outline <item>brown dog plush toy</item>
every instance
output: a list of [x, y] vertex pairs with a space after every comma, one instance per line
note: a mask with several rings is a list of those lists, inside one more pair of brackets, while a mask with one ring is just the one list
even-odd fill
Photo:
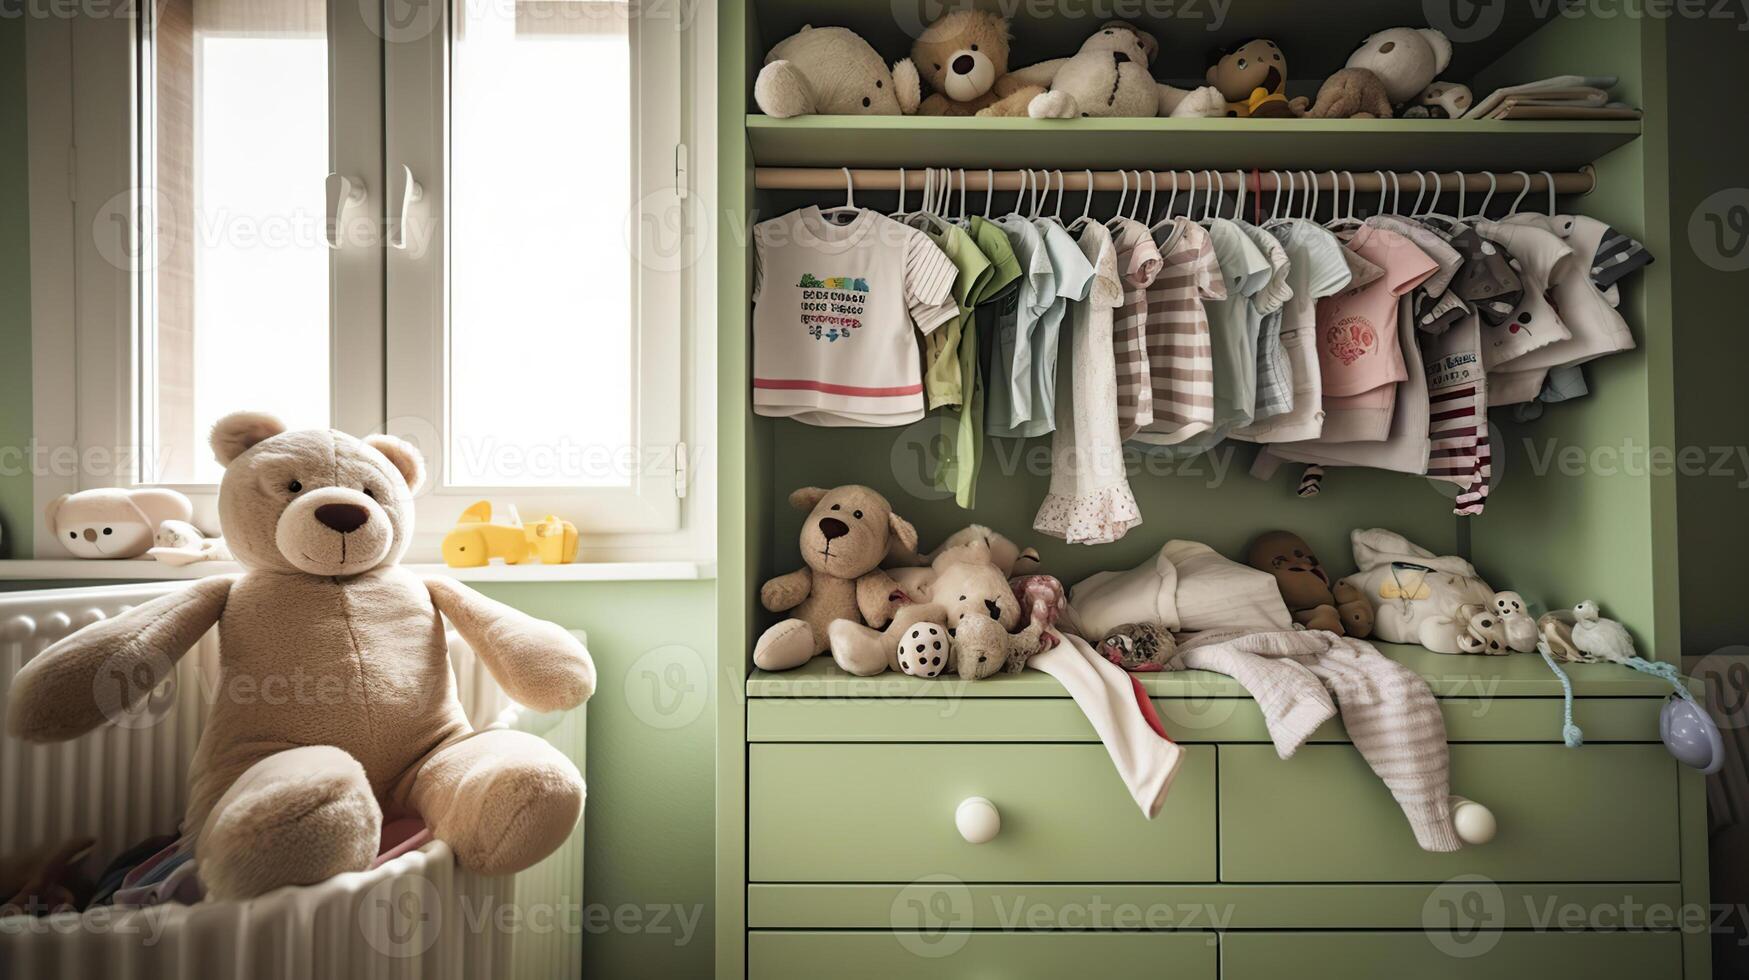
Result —
[[1362, 594], [1350, 584], [1339, 583], [1332, 589], [1330, 577], [1305, 541], [1291, 532], [1271, 531], [1253, 541], [1247, 555], [1247, 564], [1274, 575], [1285, 602], [1295, 621], [1309, 628], [1364, 638], [1371, 634], [1373, 623], [1373, 611]]
[[539, 712], [569, 709], [589, 698], [597, 677], [589, 654], [567, 630], [504, 605], [444, 576], [424, 577], [398, 564], [413, 537], [414, 491], [424, 466], [414, 446], [386, 434], [359, 438], [331, 430], [291, 431], [271, 416], [239, 412], [218, 421], [210, 443], [225, 472], [217, 498], [222, 531], [244, 573], [208, 578], [72, 633], [23, 666], [12, 685], [6, 718], [10, 734], [35, 742], [63, 741], [93, 730], [145, 698], [201, 636], [217, 626], [222, 647], [213, 703], [189, 774], [191, 798], [184, 819], [208, 898], [241, 899], [370, 867], [378, 852], [384, 811], [417, 814], [468, 870], [492, 876], [526, 869], [561, 845], [580, 818], [585, 788], [576, 766], [549, 743], [524, 731], [472, 728], [457, 697], [443, 625], [446, 618], [512, 699]]
[[1287, 65], [1284, 54], [1275, 42], [1265, 39], [1254, 39], [1232, 49], [1221, 52], [1207, 72], [1206, 81], [1219, 90], [1228, 103], [1228, 117], [1294, 117], [1305, 114], [1306, 99], [1289, 100], [1286, 95]]
[[907, 620], [901, 630], [916, 622], [915, 611], [906, 606], [899, 585], [880, 567], [891, 553], [914, 554], [917, 546], [916, 530], [894, 512], [884, 496], [865, 486], [847, 485], [829, 490], [813, 487], [796, 490], [788, 499], [793, 508], [809, 511], [798, 537], [804, 568], [768, 580], [761, 589], [761, 602], [769, 612], [788, 612], [790, 617], [768, 628], [755, 645], [754, 664], [765, 670], [790, 670], [829, 650], [828, 626], [838, 620], [884, 628], [899, 614]]

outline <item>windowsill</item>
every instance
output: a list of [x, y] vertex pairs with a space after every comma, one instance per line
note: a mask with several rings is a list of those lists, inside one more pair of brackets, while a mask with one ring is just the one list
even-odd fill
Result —
[[[496, 564], [483, 567], [460, 569], [438, 564], [412, 563], [402, 566], [421, 575], [444, 575], [465, 582], [588, 582], [691, 581], [715, 579], [717, 566], [711, 562], [669, 561], [636, 562], [581, 562], [558, 565], [529, 564], [515, 566]], [[85, 580], [104, 581], [181, 580], [240, 573], [243, 569], [236, 562], [200, 562], [182, 567], [170, 566], [152, 559], [111, 560], [45, 559], [0, 560], [0, 581], [44, 581]]]

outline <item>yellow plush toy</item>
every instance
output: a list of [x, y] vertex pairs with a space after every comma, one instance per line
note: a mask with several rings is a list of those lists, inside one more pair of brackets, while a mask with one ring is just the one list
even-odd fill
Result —
[[534, 560], [549, 564], [569, 563], [574, 560], [578, 545], [577, 529], [570, 522], [552, 515], [532, 524], [523, 524], [513, 510], [510, 523], [494, 523], [490, 501], [479, 501], [465, 510], [455, 527], [445, 535], [441, 547], [444, 563], [453, 568], [482, 567], [497, 557], [512, 565]]

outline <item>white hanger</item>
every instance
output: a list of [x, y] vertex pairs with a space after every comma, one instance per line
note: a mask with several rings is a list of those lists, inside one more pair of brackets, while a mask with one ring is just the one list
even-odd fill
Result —
[[[1084, 172], [1087, 182], [1086, 191], [1084, 197], [1084, 205], [1082, 214], [1071, 222], [1067, 229], [1071, 232], [1085, 224], [1089, 224], [1093, 220], [1090, 215], [1093, 192], [1093, 175], [1091, 170], [1087, 168]], [[1061, 197], [1059, 197], [1059, 208], [1061, 203]]]
[[1243, 221], [1243, 208], [1247, 191], [1247, 182], [1244, 172], [1239, 172], [1239, 185], [1235, 201], [1234, 222]]
[[1418, 179], [1418, 192], [1414, 204], [1408, 217], [1412, 218], [1420, 212], [1420, 208], [1426, 192], [1427, 186], [1426, 176], [1425, 172], [1420, 171], [1416, 171], [1416, 175]]
[[1548, 213], [1550, 217], [1555, 216], [1557, 207], [1555, 184], [1555, 180], [1550, 172], [1545, 170], [1540, 172], [1545, 179], [1548, 196]]
[[[1119, 217], [1123, 216], [1123, 206], [1128, 201], [1129, 191], [1129, 172], [1125, 170], [1119, 170], [1122, 181], [1122, 188], [1115, 212], [1111, 222], [1115, 222]], [[1089, 170], [1088, 174], [1089, 186], [1089, 197], [1091, 194], [1091, 174]], [[1138, 187], [1138, 200], [1139, 198], [1139, 185]]]
[[1175, 220], [1173, 213], [1175, 209], [1176, 201], [1179, 191], [1179, 173], [1176, 169], [1171, 171], [1172, 181], [1172, 192], [1168, 202], [1168, 206], [1158, 222], [1151, 223], [1149, 229], [1151, 233], [1162, 229]]
[[985, 204], [982, 216], [986, 221], [990, 220], [990, 214], [991, 206], [994, 190], [994, 173], [993, 169], [987, 169], [986, 174], [986, 195]]
[[820, 212], [821, 216], [829, 220], [860, 214], [861, 210], [855, 206], [853, 182], [850, 169], [846, 167], [840, 167], [845, 181], [846, 200], [843, 206], [826, 209]]
[[1531, 187], [1530, 176], [1526, 171], [1513, 171], [1524, 182], [1519, 195], [1514, 200], [1508, 213], [1508, 217], [1518, 214], [1520, 206], [1525, 198], [1529, 194]]
[[1478, 220], [1487, 220], [1487, 211], [1496, 193], [1498, 181], [1496, 175], [1491, 171], [1486, 174], [1489, 181], [1489, 190], [1476, 215]]
[[1059, 225], [1063, 225], [1061, 211], [1066, 190], [1066, 184], [1062, 170], [1055, 171], [1057, 182], [1057, 198], [1056, 205], [1051, 218]]
[[[1131, 214], [1131, 219], [1144, 224], [1152, 222], [1155, 205], [1157, 186], [1157, 173], [1151, 169], [1146, 172], [1149, 180], [1149, 193], [1146, 220], [1139, 219], [1135, 213]], [[1138, 186], [1137, 203], [1140, 203], [1139, 184], [1140, 171], [1138, 171]]]

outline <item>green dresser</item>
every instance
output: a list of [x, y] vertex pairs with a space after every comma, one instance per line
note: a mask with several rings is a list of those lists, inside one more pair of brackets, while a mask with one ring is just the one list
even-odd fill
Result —
[[[1386, 644], [1384, 651], [1424, 672], [1446, 711], [1453, 790], [1486, 803], [1500, 822], [1494, 841], [1446, 855], [1420, 851], [1395, 801], [1332, 720], [1289, 760], [1277, 758], [1254, 704], [1230, 679], [1196, 671], [1144, 679], [1164, 722], [1185, 747], [1185, 760], [1160, 816], [1145, 821], [1078, 708], [1047, 675], [1030, 673], [974, 682], [848, 677], [825, 658], [783, 675], [755, 671], [746, 685], [746, 975], [763, 980], [827, 977], [1058, 978], [1096, 967], [1101, 976], [1224, 978], [1630, 978], [1689, 976], [1680, 913], [1691, 910], [1700, 781], [1656, 744], [1659, 683], [1613, 665], [1574, 668], [1590, 742], [1576, 751], [1559, 743], [1559, 690], [1536, 657], [1459, 659]], [[1001, 816], [994, 838], [970, 844], [954, 822], [960, 803], [986, 798]]]

